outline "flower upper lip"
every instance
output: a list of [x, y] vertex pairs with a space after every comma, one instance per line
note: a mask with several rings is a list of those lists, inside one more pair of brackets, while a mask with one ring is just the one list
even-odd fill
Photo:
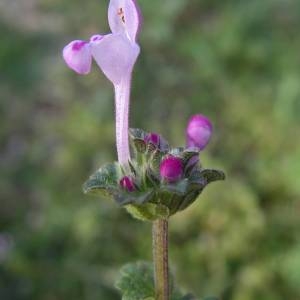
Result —
[[136, 38], [140, 28], [141, 22], [141, 14], [138, 6], [135, 0], [111, 0], [109, 4], [108, 13], [108, 20], [110, 28], [113, 33], [122, 33], [126, 35], [132, 42], [136, 42]]

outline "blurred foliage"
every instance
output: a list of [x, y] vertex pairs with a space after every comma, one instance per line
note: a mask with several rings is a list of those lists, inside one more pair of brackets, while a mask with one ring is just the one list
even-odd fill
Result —
[[[201, 157], [203, 164], [226, 170], [228, 180], [209, 187], [190, 208], [171, 219], [171, 261], [177, 281], [197, 295], [217, 295], [226, 300], [267, 300], [300, 299], [300, 184], [298, 179], [300, 172], [300, 54], [300, 2], [296, 0], [164, 0], [139, 0], [144, 16], [144, 23], [140, 38], [142, 51], [134, 73], [131, 108], [131, 126], [159, 132], [176, 145], [184, 144], [184, 128], [190, 115], [200, 112], [209, 116], [215, 125], [214, 139]], [[72, 300], [121, 299], [113, 284], [120, 266], [127, 262], [151, 258], [150, 224], [138, 222], [110, 201], [83, 196], [81, 186], [90, 173], [106, 162], [115, 160], [113, 101], [112, 87], [95, 65], [91, 75], [79, 76], [67, 69], [61, 58], [61, 48], [72, 39], [87, 38], [94, 33], [108, 31], [106, 12], [108, 1], [90, 0], [83, 2], [79, 0], [2, 0], [0, 6], [0, 140], [0, 298], [12, 300]]]

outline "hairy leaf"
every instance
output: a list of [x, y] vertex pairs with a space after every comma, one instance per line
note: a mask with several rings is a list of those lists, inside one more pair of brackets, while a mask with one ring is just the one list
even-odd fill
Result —
[[210, 169], [203, 169], [205, 170], [201, 170], [201, 176], [206, 179], [207, 183], [207, 184], [214, 181], [223, 180], [225, 179], [225, 174], [224, 172], [220, 170]]
[[120, 272], [120, 275], [115, 284], [116, 288], [120, 290], [122, 294], [122, 300], [145, 300], [154, 299], [155, 292], [154, 289], [153, 268], [151, 263], [143, 262], [138, 262], [136, 263], [128, 264], [123, 267]]
[[121, 171], [119, 166], [116, 162], [111, 164], [107, 164], [102, 167], [96, 171], [93, 175], [91, 175], [89, 179], [84, 183], [83, 188], [84, 193], [98, 194], [101, 195], [106, 194], [104, 195], [110, 194], [110, 192], [116, 189], [118, 189], [118, 178], [120, 178], [120, 175]]

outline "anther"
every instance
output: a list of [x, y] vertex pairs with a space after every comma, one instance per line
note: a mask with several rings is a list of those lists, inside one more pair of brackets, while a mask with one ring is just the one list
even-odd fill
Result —
[[118, 17], [119, 15], [123, 23], [125, 23], [125, 18], [123, 8], [122, 7], [118, 9], [120, 10], [117, 11]]

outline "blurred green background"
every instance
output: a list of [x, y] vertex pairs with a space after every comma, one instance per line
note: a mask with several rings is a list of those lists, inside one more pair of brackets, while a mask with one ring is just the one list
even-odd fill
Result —
[[[134, 72], [131, 107], [131, 126], [161, 133], [175, 145], [184, 145], [184, 130], [189, 116], [200, 112], [210, 117], [215, 127], [213, 140], [201, 156], [204, 166], [222, 168], [227, 172], [227, 180], [208, 187], [194, 205], [171, 220], [170, 260], [177, 280], [183, 288], [200, 296], [216, 295], [225, 300], [300, 300], [300, 93], [300, 1], [296, 0], [139, 0], [145, 18], [139, 41], [142, 51]], [[78, 76], [67, 68], [61, 59], [61, 48], [71, 40], [108, 32], [106, 12], [108, 0], [0, 0], [0, 200], [0, 300], [113, 300], [121, 298], [112, 285], [122, 264], [132, 261], [151, 258], [151, 225], [133, 219], [111, 201], [83, 196], [81, 186], [89, 175], [105, 162], [115, 160], [113, 91], [111, 85], [95, 65], [90, 76]]]

